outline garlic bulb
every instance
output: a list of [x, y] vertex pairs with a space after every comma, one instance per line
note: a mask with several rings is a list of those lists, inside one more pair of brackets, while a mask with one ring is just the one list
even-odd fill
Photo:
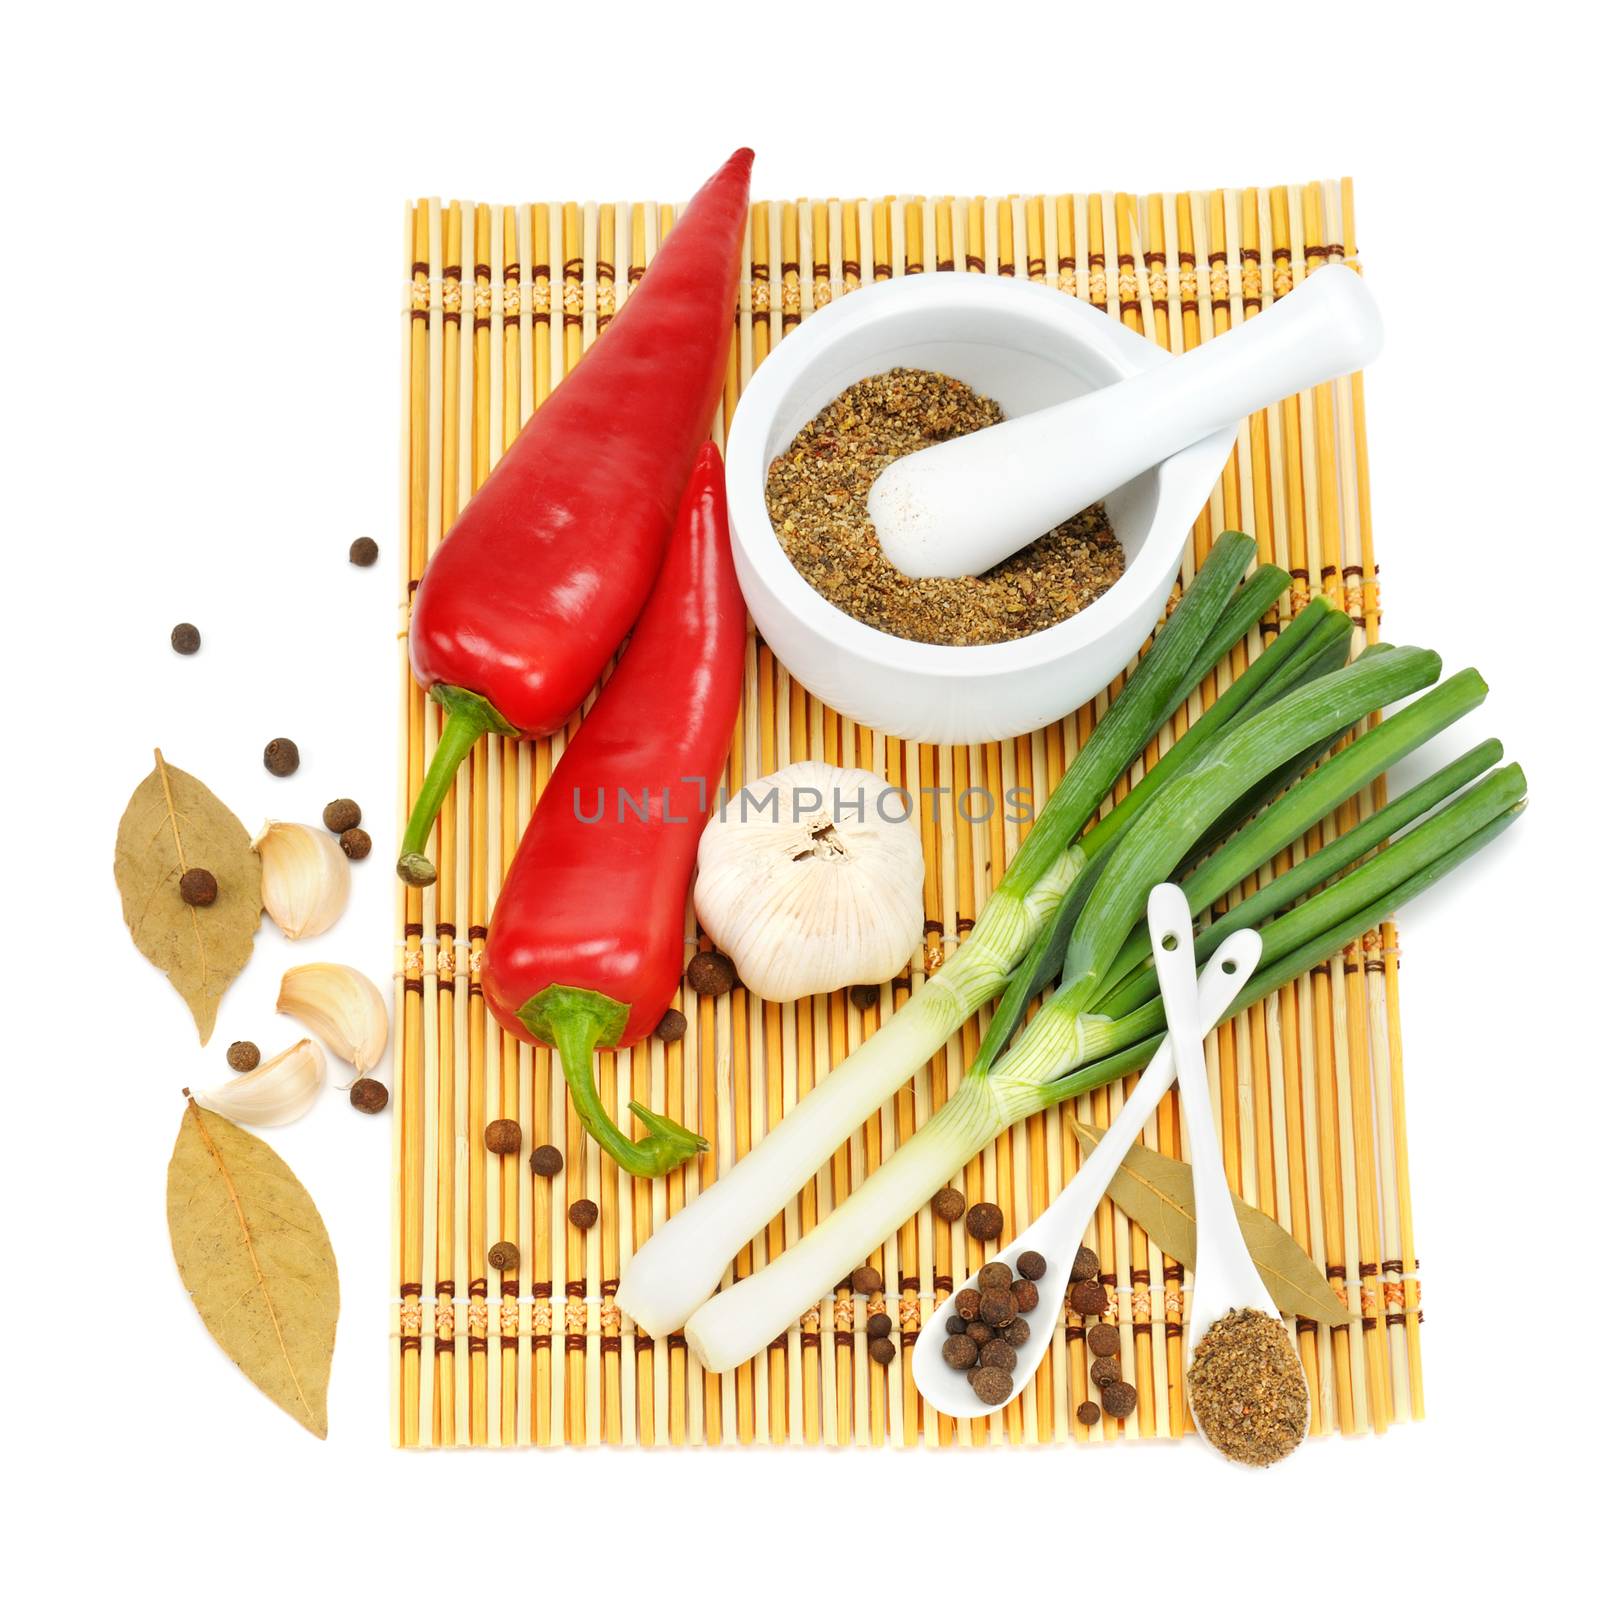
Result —
[[323, 1050], [311, 1039], [301, 1039], [287, 1050], [223, 1084], [194, 1096], [200, 1105], [236, 1122], [260, 1126], [276, 1126], [295, 1121], [308, 1110], [323, 1086], [328, 1071]]
[[909, 819], [905, 795], [867, 771], [803, 761], [748, 785], [711, 819], [700, 839], [695, 904], [700, 923], [733, 961], [749, 991], [763, 999], [782, 1002], [851, 985], [884, 983], [905, 967], [923, 932], [923, 862], [918, 827]]
[[262, 896], [266, 911], [290, 940], [317, 935], [332, 926], [346, 907], [350, 890], [350, 866], [336, 839], [325, 830], [294, 823], [269, 821], [252, 844], [262, 862]]
[[358, 1076], [364, 1075], [381, 1059], [387, 1042], [388, 1020], [383, 996], [369, 979], [352, 967], [331, 963], [314, 963], [291, 968], [282, 976], [276, 1009], [303, 1021], [342, 1059], [354, 1065]]

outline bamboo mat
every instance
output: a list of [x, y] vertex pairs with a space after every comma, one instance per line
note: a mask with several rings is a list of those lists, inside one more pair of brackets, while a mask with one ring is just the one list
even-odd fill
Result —
[[[1041, 802], [1081, 745], [1106, 697], [1054, 726], [998, 746], [913, 745], [853, 724], [806, 694], [753, 634], [728, 786], [805, 757], [867, 767], [920, 796], [928, 930], [921, 957], [864, 1012], [837, 993], [778, 1007], [747, 996], [679, 1000], [691, 1021], [686, 1039], [601, 1056], [602, 1093], [613, 1108], [636, 1096], [709, 1137], [709, 1153], [661, 1183], [627, 1178], [583, 1139], [549, 1055], [500, 1036], [475, 978], [495, 892], [536, 799], [577, 722], [550, 741], [481, 740], [441, 818], [436, 887], [399, 891], [391, 1356], [394, 1442], [427, 1445], [824, 1443], [962, 1445], [1177, 1436], [1190, 1428], [1182, 1387], [1183, 1272], [1106, 1202], [1093, 1229], [1139, 1408], [1126, 1421], [1079, 1425], [1074, 1408], [1089, 1397], [1081, 1319], [1064, 1316], [1037, 1379], [994, 1420], [955, 1424], [923, 1407], [909, 1377], [909, 1342], [983, 1250], [925, 1210], [873, 1255], [888, 1287], [869, 1301], [839, 1287], [762, 1356], [727, 1376], [706, 1375], [678, 1337], [652, 1341], [618, 1313], [612, 1297], [624, 1263], [652, 1228], [707, 1186], [935, 969], [965, 934], [1026, 830], [998, 815], [985, 824], [932, 814], [931, 791], [1032, 789]], [[1327, 260], [1356, 261], [1353, 191], [1349, 182], [1197, 193], [766, 202], [754, 206], [718, 438], [748, 376], [785, 332], [832, 299], [888, 277], [933, 270], [1022, 275], [1088, 301], [1169, 349], [1188, 348], [1254, 315]], [[1394, 928], [1388, 924], [1216, 1033], [1207, 1045], [1215, 1114], [1233, 1187], [1286, 1224], [1363, 1316], [1346, 1328], [1299, 1324], [1315, 1434], [1376, 1432], [1422, 1413], [1419, 1297], [1408, 1185]], [[605, 328], [672, 222], [673, 208], [654, 204], [497, 206], [425, 201], [406, 207], [403, 362], [400, 812], [408, 809], [439, 727], [407, 669], [402, 629], [424, 561], [527, 417]], [[1185, 580], [1219, 529], [1241, 528], [1293, 576], [1291, 607], [1320, 592], [1355, 617], [1358, 646], [1377, 637], [1379, 613], [1360, 374], [1251, 416], [1194, 534]], [[976, 1018], [863, 1129], [737, 1259], [734, 1274], [748, 1275], [829, 1210], [946, 1099], [980, 1037]], [[1074, 1174], [1077, 1148], [1058, 1107], [1008, 1131], [957, 1179], [970, 1198], [997, 1201], [1012, 1237]], [[864, 1322], [880, 1308], [897, 1320], [905, 1350], [886, 1368], [866, 1359]], [[502, 1115], [523, 1125], [521, 1157], [487, 1156], [481, 1130]], [[1149, 1146], [1180, 1154], [1177, 1102], [1170, 1095], [1143, 1134]], [[1103, 1125], [1116, 1114], [1128, 1085], [1110, 1085], [1072, 1109]], [[567, 1153], [560, 1177], [534, 1183], [525, 1156], [546, 1141]], [[1224, 684], [1276, 629], [1275, 613], [1219, 670]], [[580, 1196], [598, 1202], [601, 1222], [587, 1234], [567, 1225], [566, 1206]], [[485, 1256], [500, 1238], [519, 1245], [521, 1275], [498, 1275]], [[1368, 792], [1340, 808], [1334, 827], [1346, 828], [1380, 798]], [[1180, 726], [1217, 692], [1209, 681], [1177, 718]]]

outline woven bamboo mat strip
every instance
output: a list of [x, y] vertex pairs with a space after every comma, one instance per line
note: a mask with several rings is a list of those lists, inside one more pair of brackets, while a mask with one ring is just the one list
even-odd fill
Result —
[[[972, 787], [1046, 795], [1069, 765], [1109, 695], [1048, 728], [998, 746], [924, 747], [857, 725], [807, 694], [752, 633], [728, 788], [799, 758], [863, 765], [914, 793], [925, 854], [927, 938], [912, 966], [863, 1011], [836, 993], [775, 1007], [747, 995], [684, 1000], [686, 1039], [601, 1056], [602, 1093], [613, 1108], [637, 1096], [707, 1135], [710, 1151], [661, 1183], [627, 1178], [582, 1137], [549, 1054], [503, 1037], [484, 1005], [476, 975], [494, 895], [536, 799], [579, 720], [549, 741], [482, 741], [441, 817], [437, 886], [397, 892], [392, 1437], [403, 1446], [779, 1443], [977, 1445], [1171, 1437], [1191, 1429], [1182, 1388], [1183, 1271], [1107, 1201], [1091, 1231], [1140, 1403], [1133, 1417], [1082, 1427], [1074, 1409], [1089, 1394], [1081, 1318], [1064, 1314], [1037, 1380], [992, 1421], [953, 1423], [922, 1406], [903, 1357], [884, 1368], [865, 1359], [866, 1317], [887, 1309], [908, 1346], [984, 1249], [924, 1210], [873, 1254], [887, 1288], [869, 1301], [840, 1286], [760, 1358], [722, 1377], [703, 1373], [679, 1337], [653, 1342], [619, 1314], [612, 1298], [625, 1261], [655, 1227], [723, 1173], [950, 955], [1026, 833], [1025, 822], [965, 819], [936, 800]], [[816, 308], [878, 280], [929, 270], [1021, 275], [1087, 301], [1170, 350], [1188, 349], [1257, 314], [1330, 259], [1356, 264], [1354, 199], [1349, 181], [1210, 192], [763, 202], [753, 206], [718, 437], [743, 387], [772, 346]], [[1213, 1035], [1207, 1061], [1230, 1182], [1291, 1230], [1363, 1316], [1346, 1328], [1299, 1323], [1315, 1433], [1362, 1433], [1421, 1416], [1420, 1293], [1409, 1203], [1395, 929], [1386, 924]], [[401, 815], [438, 737], [438, 715], [410, 679], [403, 642], [411, 597], [429, 554], [527, 418], [606, 328], [672, 224], [675, 208], [655, 203], [494, 205], [429, 200], [406, 206], [402, 364]], [[1220, 529], [1240, 527], [1292, 575], [1291, 612], [1320, 592], [1355, 618], [1358, 647], [1377, 638], [1380, 612], [1368, 486], [1362, 379], [1359, 373], [1251, 416], [1195, 530], [1180, 580], [1186, 581]], [[754, 1271], [821, 1219], [945, 1101], [977, 1046], [983, 1018], [974, 1019], [835, 1155], [734, 1262], [734, 1277]], [[968, 1198], [998, 1202], [1014, 1235], [1077, 1171], [1077, 1148], [1059, 1108], [1004, 1133], [963, 1175]], [[1145, 753], [1152, 760], [1261, 648], [1280, 622], [1271, 614]], [[481, 1129], [496, 1116], [517, 1116], [525, 1132], [522, 1158], [488, 1156]], [[1181, 1156], [1180, 1120], [1170, 1094], [1142, 1135], [1150, 1147]], [[1121, 1108], [1127, 1084], [1089, 1094], [1073, 1112], [1104, 1124]], [[564, 1150], [564, 1172], [535, 1184], [524, 1156], [546, 1141]], [[522, 1274], [501, 1276], [485, 1258], [499, 1238], [519, 1245]], [[566, 1223], [567, 1204], [582, 1195], [599, 1203], [600, 1225], [585, 1233]], [[1339, 832], [1382, 801], [1377, 790], [1351, 800], [1327, 826]], [[1322, 841], [1309, 836], [1272, 865], [1279, 871]], [[685, 959], [698, 944], [686, 918]]]

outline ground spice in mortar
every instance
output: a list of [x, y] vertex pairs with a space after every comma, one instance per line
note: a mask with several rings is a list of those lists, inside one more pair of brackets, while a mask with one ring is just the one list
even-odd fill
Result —
[[982, 575], [955, 579], [911, 579], [883, 556], [867, 511], [867, 493], [878, 474], [899, 457], [1003, 420], [1000, 406], [954, 378], [930, 371], [900, 368], [856, 382], [821, 411], [769, 467], [766, 504], [784, 552], [812, 587], [844, 612], [881, 631], [916, 641], [952, 645], [988, 644], [1018, 639], [1062, 621], [1104, 594], [1124, 571], [1124, 555], [1101, 504], [1080, 513]]
[[1258, 1310], [1244, 1308], [1217, 1320], [1197, 1343], [1189, 1372], [1191, 1408], [1207, 1439], [1230, 1458], [1248, 1464], [1267, 1466], [1289, 1454], [1304, 1439], [1307, 1423], [1308, 1394], [1302, 1365], [1281, 1321]]

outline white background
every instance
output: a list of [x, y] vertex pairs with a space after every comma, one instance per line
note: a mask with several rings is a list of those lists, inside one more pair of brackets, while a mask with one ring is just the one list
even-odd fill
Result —
[[[1540, 1588], [1575, 1546], [1564, 1517], [1592, 1478], [1596, 1116], [1592, 965], [1565, 946], [1593, 932], [1574, 897], [1595, 892], [1594, 837], [1578, 752], [1593, 740], [1595, 343], [1592, 44], [1570, 33], [1578, 7], [913, 5], [260, 8], [80, 5], [13, 12], [4, 47], [5, 429], [8, 931], [5, 979], [6, 1454], [23, 1487], [7, 1570], [54, 1592], [143, 1577], [170, 1594], [329, 1592], [342, 1580], [414, 1593], [555, 1586], [624, 1595], [665, 1582], [706, 1595], [797, 1587], [920, 1592], [955, 1552], [1016, 1585], [1387, 1592], [1476, 1578]], [[290, 950], [268, 926], [204, 1053], [175, 995], [127, 945], [109, 872], [116, 816], [158, 742], [252, 822], [349, 792], [368, 804], [378, 842], [345, 921], [314, 950], [382, 974], [390, 962], [399, 223], [408, 194], [499, 198], [680, 196], [739, 142], [756, 146], [758, 194], [1181, 188], [1355, 176], [1362, 254], [1391, 338], [1367, 385], [1386, 633], [1481, 667], [1495, 692], [1458, 742], [1497, 732], [1529, 769], [1534, 806], [1507, 840], [1402, 920], [1412, 1178], [1425, 1276], [1428, 1421], [1377, 1441], [1316, 1443], [1267, 1476], [1229, 1471], [1195, 1445], [1021, 1454], [394, 1454], [386, 1442], [389, 1126], [329, 1103], [273, 1139], [321, 1202], [339, 1255], [344, 1292], [327, 1443], [317, 1443], [248, 1388], [185, 1307], [165, 1238], [162, 1183], [185, 1083], [217, 1076], [227, 1039], [289, 1040], [270, 1003]], [[277, 733], [299, 740], [305, 765], [288, 785], [262, 772], [258, 750]], [[205, 630], [199, 658], [174, 657], [165, 636], [180, 618]], [[378, 571], [349, 568], [343, 551], [361, 533], [385, 547]]]

